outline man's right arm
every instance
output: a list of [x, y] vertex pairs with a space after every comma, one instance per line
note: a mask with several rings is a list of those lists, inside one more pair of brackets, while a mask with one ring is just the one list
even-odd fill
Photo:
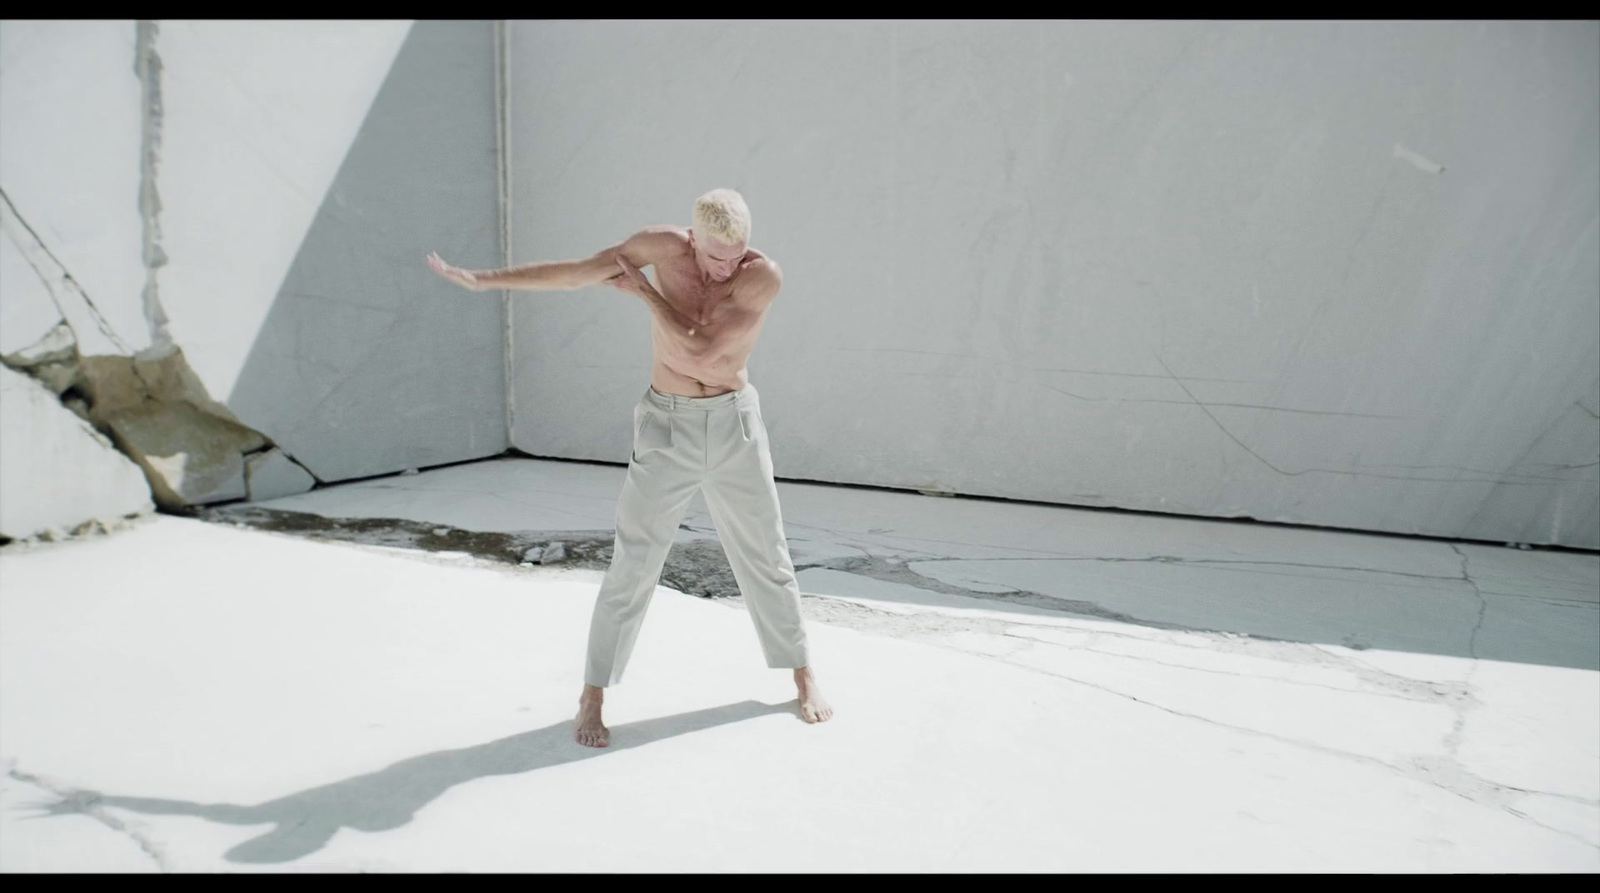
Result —
[[506, 289], [573, 289], [599, 284], [619, 274], [618, 255], [625, 257], [634, 267], [643, 267], [672, 256], [678, 236], [672, 227], [657, 226], [644, 228], [622, 242], [604, 249], [589, 257], [575, 260], [538, 262], [494, 270], [470, 271], [452, 267], [431, 254], [428, 262], [435, 271], [465, 287], [477, 290]]

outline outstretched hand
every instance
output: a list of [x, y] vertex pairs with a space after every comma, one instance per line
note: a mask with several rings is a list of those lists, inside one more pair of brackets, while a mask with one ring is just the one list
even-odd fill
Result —
[[427, 257], [427, 263], [434, 271], [445, 278], [466, 288], [476, 290], [480, 289], [476, 276], [473, 272], [450, 265], [445, 262], [435, 253], [430, 253]]

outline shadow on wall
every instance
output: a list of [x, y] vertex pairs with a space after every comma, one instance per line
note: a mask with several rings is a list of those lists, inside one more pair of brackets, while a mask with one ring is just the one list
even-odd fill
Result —
[[503, 319], [498, 293], [465, 293], [429, 272], [423, 259], [435, 249], [467, 266], [499, 266], [493, 30], [492, 22], [417, 22], [411, 29], [310, 227], [225, 403], [244, 423], [267, 434], [323, 481], [329, 482], [496, 455], [507, 449], [502, 351]]

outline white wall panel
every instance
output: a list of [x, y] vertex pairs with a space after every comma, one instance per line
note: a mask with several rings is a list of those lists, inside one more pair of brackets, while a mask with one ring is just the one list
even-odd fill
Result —
[[[150, 345], [150, 332], [140, 304], [146, 271], [141, 257], [142, 218], [139, 207], [141, 126], [140, 82], [135, 70], [135, 23], [130, 20], [80, 21], [0, 21], [0, 183], [22, 219], [78, 283], [122, 344], [108, 338], [76, 297], [66, 305], [83, 353], [123, 353]], [[43, 286], [9, 237], [0, 252], [0, 352], [10, 353], [42, 337], [60, 317]]]
[[[1447, 536], [1600, 547], [1600, 27], [1594, 22], [608, 22], [515, 22], [511, 31], [513, 261], [579, 257], [653, 222], [687, 223], [691, 199], [713, 185], [740, 188], [753, 208], [755, 245], [782, 263], [787, 279], [750, 366], [768, 418], [778, 476]], [[649, 382], [648, 316], [640, 303], [609, 288], [515, 294], [512, 444], [535, 455], [626, 461], [629, 407]]]

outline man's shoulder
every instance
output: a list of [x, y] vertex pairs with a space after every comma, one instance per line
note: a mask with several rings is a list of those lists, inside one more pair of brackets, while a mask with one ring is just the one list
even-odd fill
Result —
[[636, 235], [649, 238], [661, 240], [670, 239], [674, 241], [688, 242], [689, 232], [686, 227], [667, 224], [643, 226]]
[[687, 251], [689, 243], [688, 230], [682, 227], [667, 225], [650, 225], [642, 228], [630, 237], [625, 244], [649, 257], [649, 262]]
[[755, 249], [747, 249], [746, 257], [740, 266], [739, 282], [752, 292], [770, 297], [775, 295], [782, 282], [782, 271], [776, 262], [770, 257]]

